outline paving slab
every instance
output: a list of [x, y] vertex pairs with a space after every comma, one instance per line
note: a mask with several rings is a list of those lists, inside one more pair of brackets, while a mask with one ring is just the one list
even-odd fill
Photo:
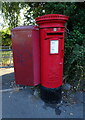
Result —
[[[62, 98], [62, 102], [59, 104], [50, 104], [46, 103], [42, 100], [41, 99], [38, 93], [38, 89], [36, 88], [34, 88], [34, 89], [28, 86], [27, 86], [21, 90], [18, 89], [16, 90], [4, 92], [2, 92], [2, 117], [5, 118], [82, 118], [84, 117], [84, 113], [83, 106], [84, 105], [83, 96], [85, 93], [83, 92], [81, 92], [71, 93], [71, 91], [66, 93], [66, 92], [63, 91]], [[2, 74], [0, 75], [3, 75], [2, 84], [4, 85], [2, 86], [3, 90], [18, 87], [17, 85], [16, 87], [14, 76], [14, 72], [12, 68], [12, 70], [4, 69]], [[66, 94], [68, 95], [65, 95]]]

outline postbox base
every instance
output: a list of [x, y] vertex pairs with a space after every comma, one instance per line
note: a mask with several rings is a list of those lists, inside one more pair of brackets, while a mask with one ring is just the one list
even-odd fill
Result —
[[62, 86], [61, 86], [57, 88], [48, 88], [41, 86], [40, 89], [41, 98], [44, 102], [49, 103], [60, 103], [62, 98], [62, 93], [61, 95], [62, 91]]

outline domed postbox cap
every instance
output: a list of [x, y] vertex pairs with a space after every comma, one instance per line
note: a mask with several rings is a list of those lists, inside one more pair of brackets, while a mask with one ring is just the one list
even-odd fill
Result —
[[[36, 23], [40, 25], [40, 27], [45, 27], [45, 24], [47, 27], [52, 27], [52, 24], [54, 27], [55, 25], [59, 25], [59, 27], [64, 27], [64, 23], [66, 23], [66, 21], [68, 20], [68, 16], [62, 15], [61, 14], [47, 14], [47, 15], [43, 15], [43, 16], [38, 17], [35, 19], [36, 21]], [[42, 23], [44, 26], [42, 26]], [[61, 24], [61, 26], [59, 24]], [[49, 26], [48, 23], [49, 23]], [[58, 24], [55, 23], [58, 23]], [[51, 24], [50, 24], [51, 23]], [[54, 24], [54, 25], [53, 24]]]

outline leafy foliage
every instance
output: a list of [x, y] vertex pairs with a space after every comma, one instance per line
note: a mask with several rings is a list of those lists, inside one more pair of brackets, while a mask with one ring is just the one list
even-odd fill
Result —
[[85, 88], [84, 84], [85, 86], [84, 80], [85, 76], [84, 72], [85, 74], [85, 67], [84, 69], [85, 61], [85, 47], [83, 46], [83, 42], [85, 38], [85, 35], [83, 35], [77, 31], [76, 33], [72, 33], [73, 36], [71, 36], [71, 35], [66, 38], [65, 41], [65, 63], [64, 70], [64, 74], [66, 77], [65, 82], [64, 80], [65, 84], [67, 82], [73, 85], [76, 90], [81, 89], [85, 89]]
[[8, 24], [10, 29], [14, 28], [14, 27], [18, 26], [20, 18], [20, 10], [27, 6], [28, 5], [23, 2], [2, 2], [2, 11], [4, 18]]
[[12, 42], [11, 41], [11, 34], [9, 28], [3, 30], [1, 30], [0, 33], [2, 37], [2, 44], [0, 44], [1, 47], [1, 45], [4, 46], [11, 46]]

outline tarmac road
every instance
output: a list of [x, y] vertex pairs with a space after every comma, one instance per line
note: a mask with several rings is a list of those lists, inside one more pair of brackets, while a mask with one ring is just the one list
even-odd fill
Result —
[[[41, 99], [38, 94], [38, 91], [35, 87], [34, 91], [33, 89], [29, 87], [26, 87], [21, 90], [15, 90], [4, 92], [2, 92], [2, 118], [83, 118], [84, 116], [84, 111], [83, 107], [84, 105], [83, 96], [85, 93], [81, 92], [72, 93], [68, 94], [67, 99], [65, 95], [66, 93], [63, 92], [63, 96], [62, 103], [57, 105], [58, 104], [48, 104], [41, 100]], [[2, 84], [3, 85], [2, 88], [3, 90], [12, 89], [16, 87], [15, 81], [14, 78], [14, 72], [13, 68], [9, 68], [11, 69], [4, 69], [0, 70], [0, 75], [3, 75]], [[1, 91], [0, 93], [1, 95]]]

